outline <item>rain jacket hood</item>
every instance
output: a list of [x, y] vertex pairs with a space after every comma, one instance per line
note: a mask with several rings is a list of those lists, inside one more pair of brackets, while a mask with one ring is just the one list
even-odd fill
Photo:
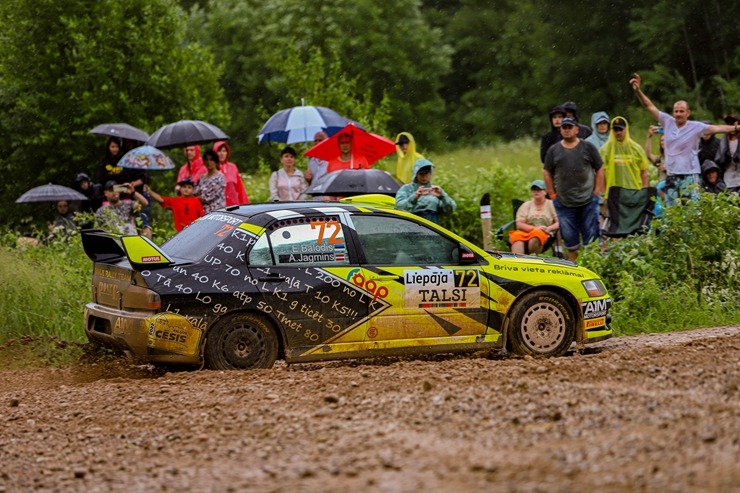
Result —
[[188, 162], [182, 165], [178, 173], [177, 181], [178, 183], [186, 178], [190, 178], [197, 184], [201, 176], [205, 175], [207, 171], [201, 157], [200, 145], [195, 145], [195, 155], [192, 163]]
[[567, 112], [572, 112], [574, 117], [578, 120], [580, 121], [580, 118], [578, 108], [575, 102], [571, 101], [568, 101], [564, 103], [560, 106]]
[[720, 169], [719, 167], [714, 161], [710, 160], [705, 160], [701, 165], [701, 173], [703, 178], [705, 178], [707, 173], [710, 171], [715, 170], [719, 173], [720, 173]]
[[591, 143], [599, 149], [607, 142], [610, 135], [610, 129], [603, 133], [600, 133], [597, 128], [597, 121], [605, 118], [609, 122], [609, 115], [605, 112], [601, 111], [593, 114], [591, 118], [591, 126], [593, 133], [589, 137], [584, 140]]
[[550, 123], [551, 129], [555, 130], [556, 128], [552, 123], [552, 119], [553, 115], [557, 114], [561, 114], [564, 118], [565, 114], [565, 109], [560, 105], [554, 107], [549, 111], [548, 118]]
[[226, 141], [218, 141], [214, 143], [212, 150], [218, 154], [218, 150], [223, 146], [227, 149], [227, 154], [226, 161], [219, 161], [219, 171], [224, 175], [226, 183], [225, 188], [225, 196], [226, 206], [251, 203], [245, 189], [241, 176], [235, 163], [229, 161], [231, 153], [230, 147]]
[[[701, 184], [704, 191], [711, 193], [719, 193], [727, 189], [727, 184], [723, 181], [720, 167], [712, 160], [706, 159], [701, 165], [701, 172], [702, 182]], [[710, 183], [707, 178], [707, 174], [711, 171], [717, 171], [717, 179], [714, 183]]]
[[400, 132], [396, 137], [395, 142], [398, 142], [401, 136], [405, 136], [409, 141], [409, 145], [406, 153], [405, 154], [401, 151], [400, 146], [395, 147], [398, 156], [396, 173], [396, 177], [403, 182], [406, 183], [410, 181], [415, 177], [416, 173], [411, 171], [416, 160], [424, 159], [424, 156], [416, 152], [416, 146], [414, 136], [407, 132]]
[[[431, 173], [433, 179], [434, 167], [432, 162], [428, 160], [424, 159], [419, 159], [415, 161], [412, 169], [413, 183], [418, 183], [416, 179], [419, 171], [421, 169], [424, 167], [431, 167]], [[431, 185], [431, 178], [430, 183]]]
[[[617, 152], [623, 156], [629, 156], [633, 163], [640, 163], [647, 162], [647, 157], [642, 146], [630, 138], [629, 129], [629, 123], [624, 117], [616, 116], [611, 120], [608, 140], [599, 151], [605, 163], [605, 177], [606, 183], [615, 183], [615, 170], [614, 166], [608, 166], [607, 163], [613, 163]], [[621, 142], [617, 141], [613, 126], [617, 119], [624, 120], [625, 126], [624, 138]], [[605, 196], [608, 196], [608, 190], [605, 190]]]
[[[219, 149], [223, 146], [225, 146], [227, 150], [227, 157], [225, 162], [229, 162], [229, 160], [231, 153], [230, 147], [226, 141], [218, 141], [214, 143], [212, 150], [217, 153]], [[199, 154], [198, 152], [197, 155]]]

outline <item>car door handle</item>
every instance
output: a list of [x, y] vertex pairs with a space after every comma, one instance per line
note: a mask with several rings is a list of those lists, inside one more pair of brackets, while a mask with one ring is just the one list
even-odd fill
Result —
[[369, 279], [376, 280], [396, 280], [400, 278], [400, 276], [398, 275], [373, 275], [369, 276]]
[[282, 276], [275, 274], [270, 274], [265, 277], [258, 278], [259, 281], [266, 282], [282, 282], [286, 280], [286, 278]]

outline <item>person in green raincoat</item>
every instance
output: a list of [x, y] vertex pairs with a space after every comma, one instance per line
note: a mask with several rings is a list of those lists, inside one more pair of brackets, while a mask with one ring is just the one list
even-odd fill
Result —
[[439, 223], [439, 215], [452, 213], [456, 208], [456, 202], [440, 187], [432, 184], [432, 176], [434, 165], [426, 159], [417, 159], [413, 167], [413, 181], [402, 186], [396, 194], [396, 208], [410, 212], [435, 223]]
[[395, 142], [397, 147], [396, 151], [398, 156], [396, 177], [404, 183], [410, 182], [413, 178], [412, 169], [415, 162], [419, 159], [424, 159], [424, 156], [416, 152], [416, 145], [413, 135], [407, 132], [402, 132], [397, 135]]

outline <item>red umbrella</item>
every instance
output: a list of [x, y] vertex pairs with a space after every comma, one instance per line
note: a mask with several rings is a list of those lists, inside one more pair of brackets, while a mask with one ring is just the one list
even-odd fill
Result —
[[330, 161], [340, 156], [340, 151], [338, 141], [340, 135], [348, 133], [352, 136], [352, 154], [355, 156], [364, 156], [369, 164], [371, 165], [386, 156], [395, 152], [396, 148], [395, 142], [389, 139], [376, 134], [370, 133], [357, 126], [353, 123], [350, 123], [330, 138], [323, 141], [312, 147], [303, 154], [309, 157], [314, 157], [326, 161]]

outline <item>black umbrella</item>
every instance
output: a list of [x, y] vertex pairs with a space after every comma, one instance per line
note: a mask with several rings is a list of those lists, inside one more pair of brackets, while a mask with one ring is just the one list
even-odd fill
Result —
[[315, 196], [319, 195], [350, 196], [364, 194], [381, 194], [394, 196], [400, 187], [390, 173], [379, 169], [344, 169], [327, 174], [307, 189], [306, 193]]
[[15, 203], [49, 202], [54, 202], [62, 200], [77, 201], [88, 200], [86, 196], [70, 188], [63, 186], [49, 183], [49, 184], [36, 187], [29, 190], [19, 197]]
[[220, 140], [230, 139], [223, 131], [214, 125], [202, 121], [190, 120], [183, 120], [168, 124], [155, 131], [149, 138], [146, 144], [158, 148], [184, 147]]
[[145, 142], [149, 139], [149, 135], [145, 132], [137, 128], [125, 123], [106, 123], [97, 126], [90, 131], [92, 134], [100, 136], [110, 136], [141, 142]]

